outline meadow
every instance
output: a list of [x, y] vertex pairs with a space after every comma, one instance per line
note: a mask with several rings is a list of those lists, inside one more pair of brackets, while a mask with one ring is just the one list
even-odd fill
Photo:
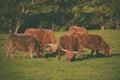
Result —
[[[78, 56], [77, 55], [76, 60], [70, 63], [67, 62], [65, 55], [63, 55], [61, 60], [58, 60], [58, 56], [50, 53], [48, 52], [46, 52], [46, 57], [44, 58], [37, 58], [35, 53], [34, 56], [33, 54], [34, 58], [32, 61], [30, 58], [29, 54], [28, 54], [26, 59], [23, 59], [23, 52], [17, 51], [14, 54], [14, 58], [16, 59], [12, 60], [11, 58], [5, 58], [5, 55], [7, 51], [7, 47], [3, 48], [0, 47], [0, 80], [120, 80], [120, 30], [90, 30], [87, 32], [92, 33], [99, 34], [104, 37], [104, 38], [109, 45], [112, 49], [112, 56], [108, 58], [101, 56], [95, 57], [97, 56], [91, 57], [86, 57], [81, 58]], [[0, 34], [0, 44], [1, 46], [7, 44], [7, 39], [9, 35], [10, 34]], [[59, 41], [59, 37], [63, 34], [69, 32], [55, 32], [55, 35], [57, 39], [57, 41]], [[84, 47], [83, 54], [84, 55], [88, 55], [90, 54], [90, 50], [85, 48]], [[100, 53], [104, 55], [103, 52], [100, 52]]]

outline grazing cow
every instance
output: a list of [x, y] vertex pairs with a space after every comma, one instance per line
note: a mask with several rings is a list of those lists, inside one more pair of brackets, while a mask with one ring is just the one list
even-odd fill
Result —
[[[49, 46], [50, 47], [50, 51], [53, 53], [54, 53], [53, 48], [53, 46], [52, 48], [50, 44], [57, 44], [56, 43], [56, 39], [54, 34], [52, 30], [42, 29], [28, 28], [30, 29], [26, 29], [24, 34], [32, 35], [36, 38], [41, 42], [42, 42], [42, 44], [44, 47], [45, 49], [47, 45], [48, 46]], [[50, 45], [48, 45], [48, 44], [49, 44]], [[56, 46], [57, 45], [55, 45], [55, 46]]]
[[13, 57], [15, 50], [23, 51], [24, 53], [24, 57], [25, 59], [27, 54], [25, 53], [27, 52], [31, 53], [30, 54], [31, 59], [33, 59], [32, 53], [34, 52], [37, 53], [38, 56], [41, 57], [45, 56], [44, 51], [44, 49], [41, 44], [37, 39], [30, 35], [20, 34], [13, 34], [9, 36], [8, 45], [8, 50], [6, 55], [6, 59], [8, 56], [11, 56], [11, 58], [14, 58], [14, 55]]
[[[71, 51], [76, 51], [78, 47], [78, 45], [76, 44], [76, 42], [75, 42], [74, 37], [69, 34], [65, 34], [60, 37], [60, 41], [59, 41], [59, 44], [62, 48], [66, 50], [69, 50], [67, 51], [68, 54], [67, 54], [66, 57], [67, 55], [71, 55], [71, 57], [73, 57], [73, 54], [72, 53], [70, 53]], [[61, 48], [59, 48], [58, 58], [60, 60], [61, 59], [61, 56], [63, 51]], [[70, 52], [69, 51], [70, 51]], [[69, 57], [70, 57], [70, 56]]]
[[74, 58], [75, 60], [75, 54], [78, 53], [78, 52], [70, 50], [67, 50], [63, 49], [59, 44], [60, 49], [65, 52], [66, 57], [69, 62], [71, 62]]
[[75, 37], [78, 41], [79, 49], [80, 55], [81, 53], [81, 52], [83, 48], [83, 47], [88, 48], [92, 50], [91, 53], [92, 55], [94, 51], [96, 51], [97, 55], [99, 51], [103, 51], [104, 52], [106, 56], [111, 56], [111, 50], [109, 46], [105, 41], [100, 35], [92, 34], [76, 34]]
[[84, 34], [88, 33], [85, 27], [72, 26], [70, 26], [69, 29], [69, 31], [71, 35], [80, 34]]

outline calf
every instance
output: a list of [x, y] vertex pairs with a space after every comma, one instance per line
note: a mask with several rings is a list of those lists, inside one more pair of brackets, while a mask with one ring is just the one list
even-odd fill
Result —
[[111, 49], [104, 39], [99, 35], [93, 34], [76, 34], [75, 37], [78, 41], [79, 49], [80, 55], [81, 53], [81, 52], [83, 48], [83, 47], [88, 48], [92, 50], [91, 53], [92, 55], [94, 51], [96, 51], [97, 55], [99, 51], [103, 51], [104, 52], [106, 56], [111, 56]]
[[25, 53], [28, 52], [30, 53], [31, 60], [33, 58], [32, 54], [33, 52], [38, 53], [36, 54], [40, 57], [41, 55], [42, 57], [46, 54], [44, 54], [44, 50], [41, 44], [37, 39], [30, 35], [20, 34], [13, 34], [9, 36], [8, 45], [8, 50], [6, 55], [6, 59], [10, 54], [11, 58], [14, 58], [14, 55], [13, 55], [16, 49], [17, 50], [25, 52], [24, 53], [24, 57], [25, 59], [27, 54]]

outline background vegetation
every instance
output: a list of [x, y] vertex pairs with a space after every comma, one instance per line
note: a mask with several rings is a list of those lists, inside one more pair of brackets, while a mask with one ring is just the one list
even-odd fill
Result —
[[107, 28], [113, 28], [113, 29], [120, 26], [120, 8], [119, 3], [120, 5], [120, 0], [0, 0], [0, 32], [7, 32], [11, 33], [16, 32], [23, 32], [26, 28], [31, 27], [43, 28], [52, 29], [56, 31], [61, 30], [67, 30], [70, 25], [74, 25], [83, 26], [87, 28], [88, 29], [98, 29], [102, 26], [104, 26]]
[[[83, 51], [84, 58], [81, 58], [77, 56], [75, 61], [69, 64], [66, 59], [65, 55], [63, 56], [61, 61], [58, 60], [58, 56], [50, 53], [48, 52], [46, 52], [46, 56], [47, 57], [38, 59], [34, 53], [34, 58], [32, 61], [30, 58], [29, 54], [28, 54], [26, 59], [23, 59], [23, 52], [16, 51], [15, 54], [15, 59], [13, 60], [10, 58], [6, 59], [5, 56], [7, 49], [7, 47], [3, 48], [4, 47], [0, 47], [0, 80], [120, 80], [120, 75], [119, 77], [120, 71], [120, 38], [119, 33], [120, 35], [120, 30], [90, 30], [87, 32], [92, 33], [99, 34], [103, 36], [109, 45], [112, 49], [112, 57], [108, 58], [106, 58], [103, 56], [103, 52], [99, 52], [101, 53], [101, 56], [97, 57], [96, 56], [92, 57], [88, 57], [86, 56], [90, 54], [90, 50], [85, 48]], [[0, 45], [6, 45], [7, 43], [8, 34], [0, 34]], [[59, 41], [59, 37], [63, 34], [69, 32], [55, 32], [55, 35], [58, 41]]]

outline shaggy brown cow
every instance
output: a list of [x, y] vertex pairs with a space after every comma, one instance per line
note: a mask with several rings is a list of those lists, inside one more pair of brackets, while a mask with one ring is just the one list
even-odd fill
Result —
[[[36, 38], [41, 42], [42, 42], [42, 44], [44, 47], [45, 49], [47, 45], [50, 44], [56, 44], [56, 39], [54, 34], [52, 30], [42, 29], [28, 28], [30, 29], [26, 29], [24, 34], [27, 34], [32, 35]], [[50, 51], [54, 53], [53, 48], [52, 49], [51, 45], [49, 45], [50, 49]]]
[[81, 52], [83, 48], [83, 47], [88, 48], [92, 50], [91, 53], [92, 55], [94, 51], [96, 51], [98, 55], [98, 51], [103, 51], [104, 52], [106, 56], [111, 56], [111, 50], [109, 46], [105, 41], [100, 35], [92, 34], [76, 34], [75, 37], [78, 41], [79, 47], [79, 51], [81, 55]]
[[[70, 54], [71, 55], [72, 58], [73, 54], [72, 56], [71, 54], [73, 53], [70, 53], [69, 52], [69, 51], [72, 52], [70, 51], [75, 51], [79, 48], [76, 46], [78, 46], [75, 41], [73, 36], [72, 36], [69, 34], [65, 34], [60, 37], [59, 45], [66, 50], [68, 50], [68, 51], [68, 54], [65, 56], [69, 56], [70, 58], [69, 54]], [[58, 58], [60, 61], [61, 57], [63, 51], [60, 47], [59, 49]]]
[[71, 35], [80, 34], [84, 34], [88, 33], [86, 29], [87, 28], [75, 26], [70, 26], [69, 29], [69, 31]]
[[6, 59], [10, 54], [11, 58], [14, 58], [13, 53], [14, 55], [15, 50], [24, 51], [24, 58], [25, 58], [27, 54], [25, 53], [28, 52], [30, 53], [31, 60], [33, 58], [32, 54], [33, 52], [38, 53], [36, 54], [40, 57], [41, 55], [42, 57], [45, 56], [44, 51], [44, 50], [41, 44], [37, 39], [30, 35], [20, 34], [13, 34], [9, 36], [8, 46], [8, 50], [6, 55]]

